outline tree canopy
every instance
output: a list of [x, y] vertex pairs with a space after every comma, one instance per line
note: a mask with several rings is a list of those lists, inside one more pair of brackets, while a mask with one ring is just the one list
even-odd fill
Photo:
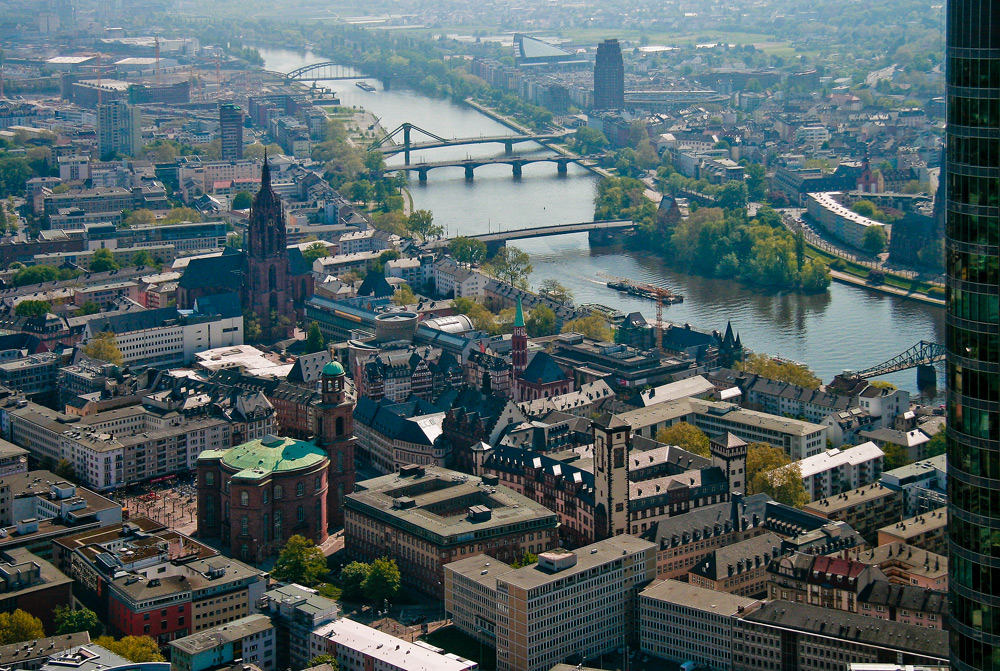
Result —
[[322, 351], [325, 345], [324, 340], [317, 321], [312, 321], [309, 326], [305, 348], [305, 353], [310, 354]]
[[12, 612], [6, 612], [0, 613], [0, 645], [6, 645], [45, 637], [45, 633], [40, 619], [20, 609], [16, 609]]
[[458, 262], [473, 265], [482, 263], [487, 258], [487, 248], [485, 243], [480, 240], [464, 236], [460, 236], [453, 239], [449, 242], [449, 252]]
[[110, 331], [102, 331], [83, 346], [83, 351], [88, 357], [117, 365], [122, 365], [124, 361], [123, 354], [118, 346], [116, 338], [114, 333]]
[[736, 369], [744, 372], [757, 374], [769, 379], [786, 382], [811, 389], [817, 389], [821, 383], [820, 379], [806, 367], [798, 364], [775, 360], [764, 354], [752, 353], [745, 357], [743, 361], [736, 364]]
[[160, 652], [157, 642], [149, 636], [126, 636], [117, 640], [109, 636], [101, 636], [93, 640], [95, 644], [105, 648], [118, 655], [136, 663], [153, 662], [162, 662], [166, 659]]
[[34, 300], [30, 299], [19, 302], [15, 309], [16, 316], [25, 316], [32, 317], [41, 316], [47, 313], [51, 310], [51, 306], [50, 302], [43, 300]]
[[800, 508], [810, 501], [802, 482], [801, 472], [782, 449], [765, 443], [754, 443], [749, 445], [746, 465], [747, 495], [763, 493], [781, 503]]
[[517, 287], [526, 287], [527, 279], [533, 270], [529, 255], [516, 247], [509, 245], [500, 249], [488, 265], [492, 273], [502, 281]]
[[298, 583], [307, 586], [315, 585], [327, 571], [326, 559], [321, 549], [311, 540], [297, 534], [290, 537], [279, 554], [272, 575], [279, 580]]
[[613, 337], [612, 329], [609, 323], [603, 316], [596, 314], [590, 315], [566, 322], [561, 329], [562, 333], [576, 332], [582, 334], [587, 337], [603, 342], [611, 342]]
[[88, 630], [92, 638], [96, 637], [102, 629], [102, 625], [96, 613], [90, 609], [84, 608], [75, 611], [71, 607], [59, 606], [54, 610], [55, 635], [69, 634]]
[[401, 581], [401, 575], [394, 559], [383, 558], [372, 561], [368, 574], [362, 584], [366, 598], [370, 602], [375, 604], [394, 599], [399, 592]]
[[95, 251], [90, 261], [89, 268], [92, 272], [105, 272], [120, 269], [110, 249], [102, 248]]
[[680, 422], [660, 430], [656, 435], [656, 441], [670, 445], [674, 445], [694, 454], [704, 457], [710, 457], [710, 438], [701, 430], [686, 422]]

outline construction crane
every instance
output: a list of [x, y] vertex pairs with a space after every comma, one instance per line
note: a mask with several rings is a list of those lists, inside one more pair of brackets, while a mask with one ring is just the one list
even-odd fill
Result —
[[664, 352], [663, 341], [663, 307], [665, 303], [670, 304], [682, 302], [684, 297], [666, 288], [657, 286], [599, 272], [598, 276], [608, 280], [608, 287], [636, 296], [651, 299], [656, 302], [656, 321], [655, 326], [656, 348], [662, 353]]

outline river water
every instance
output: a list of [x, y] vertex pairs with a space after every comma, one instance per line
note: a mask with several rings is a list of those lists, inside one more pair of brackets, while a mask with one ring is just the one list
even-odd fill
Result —
[[[664, 319], [705, 329], [723, 329], [729, 320], [748, 348], [806, 363], [826, 382], [845, 369], [860, 369], [885, 361], [923, 340], [944, 343], [944, 309], [835, 282], [826, 295], [808, 296], [751, 289], [732, 282], [671, 272], [652, 254], [590, 248], [585, 233], [520, 241], [513, 243], [531, 255], [534, 270], [529, 280], [535, 288], [546, 278], [555, 278], [571, 289], [577, 303], [596, 302], [654, 318], [656, 306], [650, 301], [625, 296], [607, 288], [598, 273], [626, 277], [668, 287], [684, 295], [685, 303], [664, 307]], [[473, 180], [466, 181], [463, 168], [441, 168], [429, 171], [427, 183], [409, 180], [415, 208], [430, 210], [449, 236], [591, 220], [597, 177], [579, 166], [570, 164], [567, 176], [558, 176], [554, 164], [525, 165], [521, 179], [513, 179], [509, 165], [478, 167]], [[510, 134], [510, 130], [472, 108], [402, 89], [383, 90], [379, 81], [367, 79], [377, 90], [371, 93], [358, 88], [353, 81], [320, 82], [337, 92], [342, 105], [363, 107], [378, 117], [387, 132], [407, 121], [444, 138]], [[413, 152], [412, 162], [501, 155], [501, 145], [472, 145]], [[315, 54], [280, 50], [260, 49], [267, 69], [284, 72], [325, 59]], [[908, 370], [883, 377], [917, 395], [915, 370]], [[939, 371], [939, 389], [920, 393], [921, 402], [941, 403], [944, 383]], [[549, 151], [538, 145], [516, 145], [517, 154]], [[395, 157], [389, 165], [402, 164], [402, 157]], [[420, 141], [416, 131], [411, 140]]]

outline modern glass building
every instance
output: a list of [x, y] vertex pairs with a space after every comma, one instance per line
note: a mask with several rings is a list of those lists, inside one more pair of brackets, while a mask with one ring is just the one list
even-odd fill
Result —
[[1000, 0], [948, 0], [946, 57], [948, 114], [946, 158], [946, 245], [948, 276], [946, 329], [948, 390], [948, 451], [950, 562], [951, 644], [952, 668], [958, 671], [1000, 668]]

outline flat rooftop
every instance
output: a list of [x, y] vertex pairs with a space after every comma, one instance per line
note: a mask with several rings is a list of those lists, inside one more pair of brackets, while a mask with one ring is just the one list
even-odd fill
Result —
[[733, 616], [750, 611], [761, 604], [760, 600], [714, 590], [674, 580], [660, 580], [652, 583], [640, 592], [640, 597], [702, 610], [724, 616]]
[[[625, 556], [655, 549], [657, 545], [629, 535], [624, 535], [602, 541], [571, 551], [576, 557], [576, 564], [561, 570], [553, 572], [541, 567], [538, 562], [503, 575], [503, 582], [527, 589], [531, 589], [551, 582], [587, 572], [591, 569], [620, 559]], [[562, 553], [570, 552], [563, 549]]]
[[827, 498], [815, 501], [803, 507], [804, 511], [827, 517], [832, 513], [855, 507], [868, 502], [895, 497], [900, 497], [901, 493], [897, 490], [890, 489], [879, 483], [875, 483]]

